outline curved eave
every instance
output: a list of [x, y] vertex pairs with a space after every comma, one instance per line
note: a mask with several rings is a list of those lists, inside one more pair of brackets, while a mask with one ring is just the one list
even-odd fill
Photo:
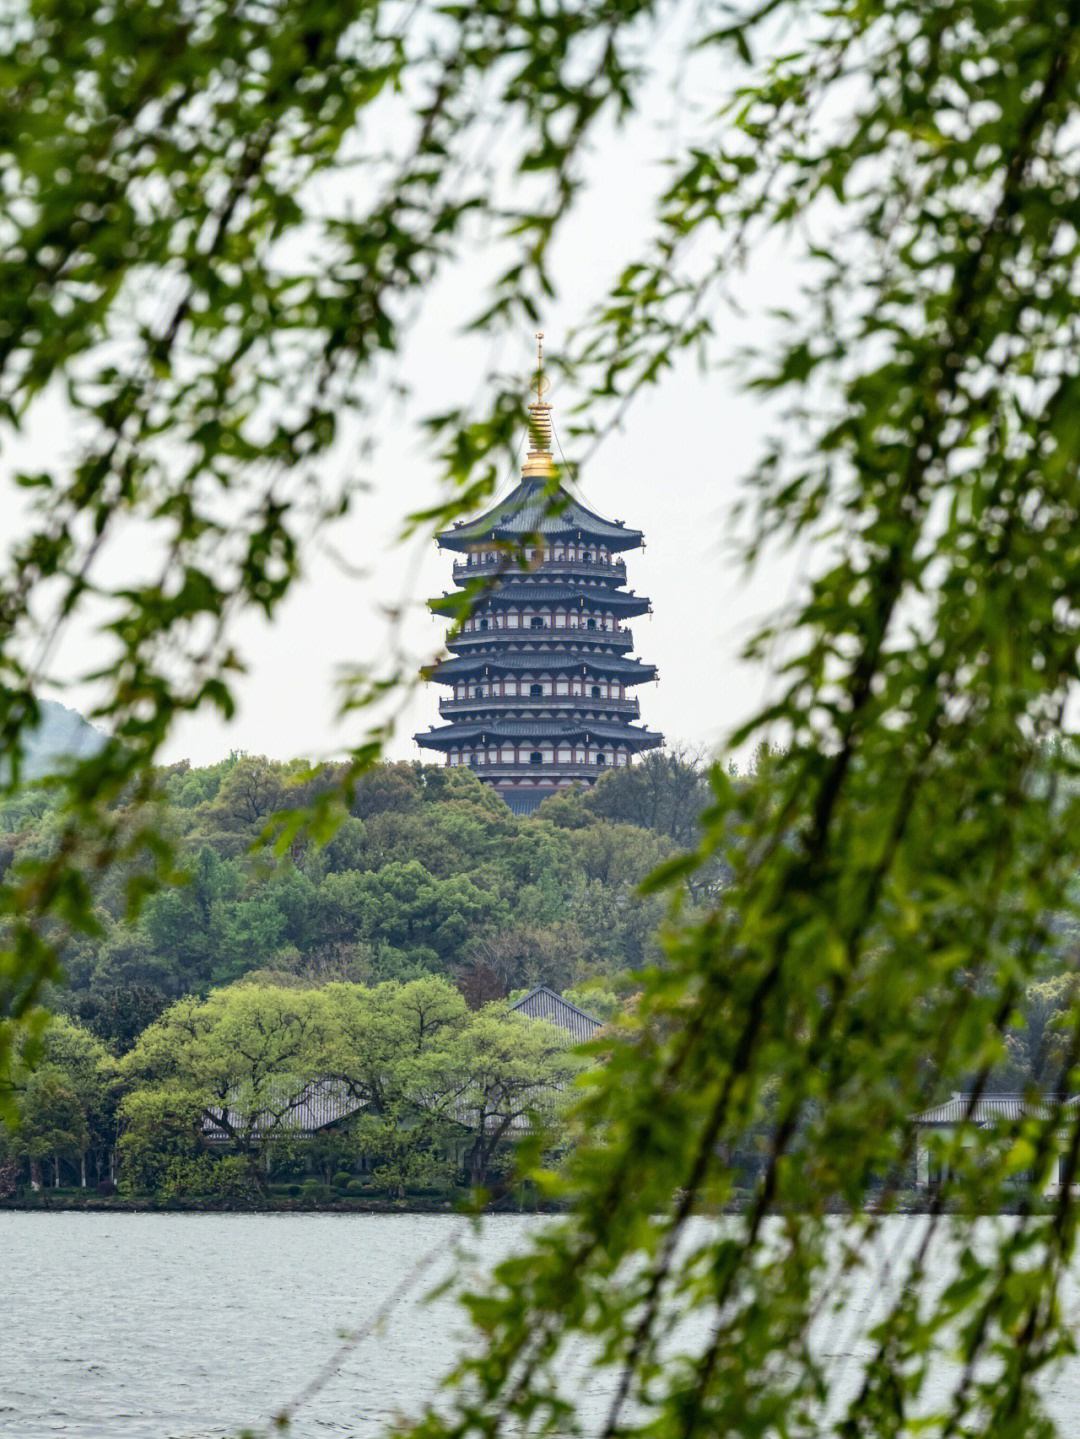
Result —
[[629, 617], [647, 614], [651, 605], [648, 597], [601, 585], [575, 586], [562, 582], [545, 585], [502, 580], [488, 587], [479, 586], [475, 595], [471, 597], [464, 593], [445, 594], [429, 601], [429, 608], [435, 613], [453, 617], [465, 608], [465, 612], [477, 612], [482, 609], [525, 604], [562, 604], [568, 608], [579, 607], [590, 603]]
[[[501, 656], [506, 649], [511, 653], [544, 654], [570, 652], [590, 656], [598, 652], [626, 655], [633, 649], [633, 636], [629, 629], [610, 631], [599, 629], [563, 630], [489, 629], [451, 634], [446, 641], [446, 647], [456, 653], [469, 653], [487, 648], [495, 655]], [[560, 638], [564, 635], [574, 637], [565, 641]]]
[[574, 538], [578, 536], [604, 543], [611, 552], [641, 547], [643, 533], [606, 520], [588, 509], [561, 487], [549, 494], [544, 481], [523, 480], [506, 499], [473, 521], [463, 522], [435, 536], [440, 547], [462, 552], [484, 540], [514, 544], [530, 536], [549, 536], [553, 538]]
[[500, 743], [506, 741], [590, 739], [625, 745], [634, 752], [655, 747], [663, 742], [661, 734], [632, 726], [585, 719], [561, 721], [551, 720], [455, 724], [435, 728], [414, 736], [415, 741], [423, 747], [442, 750], [479, 740], [486, 743]]
[[451, 684], [460, 679], [488, 672], [498, 674], [524, 671], [561, 672], [576, 670], [621, 678], [627, 684], [638, 684], [657, 678], [656, 667], [633, 659], [627, 659], [604, 652], [589, 653], [558, 651], [528, 653], [459, 655], [437, 662], [423, 671], [424, 678], [440, 683]]

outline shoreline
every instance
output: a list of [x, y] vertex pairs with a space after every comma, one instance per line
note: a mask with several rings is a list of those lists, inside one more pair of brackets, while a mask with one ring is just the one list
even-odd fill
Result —
[[555, 1205], [520, 1206], [510, 1202], [502, 1202], [476, 1210], [453, 1200], [421, 1197], [387, 1198], [366, 1197], [353, 1200], [308, 1200], [293, 1198], [258, 1201], [139, 1197], [101, 1196], [95, 1194], [84, 1199], [70, 1196], [47, 1199], [0, 1198], [0, 1212], [71, 1213], [209, 1213], [296, 1214], [319, 1213], [352, 1214], [440, 1214], [448, 1216], [477, 1213], [490, 1214], [526, 1214], [549, 1215], [566, 1211]]
[[[275, 1197], [264, 1201], [224, 1200], [179, 1197], [164, 1199], [147, 1196], [105, 1196], [94, 1194], [85, 1197], [65, 1195], [54, 1198], [0, 1197], [0, 1212], [81, 1213], [151, 1213], [342, 1214], [372, 1214], [523, 1215], [551, 1216], [569, 1212], [567, 1205], [537, 1203], [526, 1206], [506, 1197], [477, 1209], [460, 1199], [417, 1196], [395, 1198], [371, 1196], [317, 1200], [298, 1197]], [[832, 1211], [837, 1217], [886, 1214], [901, 1217], [913, 1217], [937, 1211], [938, 1207], [930, 1195], [923, 1203], [907, 1203], [883, 1210], [869, 1206], [857, 1211], [839, 1209]], [[731, 1217], [745, 1212], [747, 1205], [738, 1204], [726, 1207], [718, 1213]], [[994, 1217], [1012, 1212], [1003, 1208], [990, 1215], [968, 1217]]]

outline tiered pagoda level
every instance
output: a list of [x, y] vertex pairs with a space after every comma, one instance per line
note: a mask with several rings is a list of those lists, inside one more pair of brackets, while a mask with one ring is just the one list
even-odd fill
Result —
[[[593, 784], [607, 766], [628, 766], [633, 755], [660, 745], [662, 736], [632, 723], [640, 714], [633, 688], [656, 677], [656, 668], [631, 657], [633, 637], [627, 621], [650, 610], [649, 600], [626, 589], [626, 568], [620, 552], [642, 547], [643, 534], [595, 515], [561, 487], [549, 492], [553, 472], [550, 407], [542, 401], [547, 384], [540, 375], [537, 402], [530, 407], [532, 444], [520, 483], [506, 499], [474, 521], [461, 522], [438, 536], [439, 547], [460, 553], [452, 574], [458, 588], [483, 580], [468, 618], [448, 642], [452, 654], [433, 669], [432, 678], [449, 689], [438, 709], [447, 723], [415, 736], [421, 747], [442, 751], [449, 766], [467, 765], [495, 788], [515, 813], [528, 813], [556, 790], [581, 782]], [[461, 594], [447, 594], [431, 603], [435, 612], [455, 616], [461, 604]]]

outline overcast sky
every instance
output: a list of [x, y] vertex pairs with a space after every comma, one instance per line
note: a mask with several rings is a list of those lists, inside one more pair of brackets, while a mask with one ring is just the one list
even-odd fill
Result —
[[[335, 466], [362, 465], [373, 487], [307, 557], [306, 573], [270, 625], [251, 616], [234, 632], [249, 673], [238, 681], [239, 712], [230, 725], [211, 714], [182, 721], [162, 758], [209, 764], [233, 748], [276, 757], [330, 757], [362, 739], [366, 718], [338, 719], [341, 670], [378, 662], [392, 642], [403, 643], [417, 666], [433, 655], [445, 626], [426, 613], [423, 600], [450, 587], [451, 554], [440, 554], [430, 541], [398, 543], [403, 515], [437, 499], [438, 465], [416, 427], [420, 416], [456, 403], [482, 409], [492, 374], [519, 374], [525, 395], [536, 358], [532, 332], [494, 342], [463, 333], [495, 271], [496, 256], [479, 251], [447, 273], [427, 297], [391, 377], [411, 388], [409, 401], [387, 400], [372, 420], [370, 459], [346, 450], [327, 463], [327, 478], [336, 480]], [[643, 723], [675, 742], [714, 748], [766, 697], [766, 676], [739, 660], [740, 648], [760, 620], [793, 597], [800, 577], [800, 557], [777, 555], [749, 583], [738, 561], [728, 516], [765, 434], [768, 417], [728, 371], [703, 375], [688, 356], [658, 390], [636, 400], [621, 431], [608, 437], [579, 475], [578, 493], [593, 509], [645, 532], [647, 549], [627, 554], [629, 586], [652, 598], [654, 614], [633, 620], [636, 654], [659, 667], [660, 681], [639, 688]], [[646, 242], [651, 201], [664, 179], [659, 162], [681, 121], [667, 81], [654, 85], [644, 114], [620, 134], [607, 134], [591, 153], [586, 190], [558, 245], [555, 270], [560, 293], [543, 320], [546, 353], [557, 353], [562, 338], [603, 295], [613, 276]], [[758, 333], [765, 310], [793, 286], [792, 261], [776, 249], [758, 257], [738, 286], [745, 318], [725, 322], [724, 343], [732, 353]], [[437, 720], [435, 687], [418, 691], [402, 716], [389, 752], [398, 759], [423, 757], [410, 736]], [[547, 397], [564, 432], [573, 398], [556, 384]], [[34, 446], [63, 444], [63, 414], [57, 414]], [[400, 608], [400, 624], [392, 631], [386, 607]], [[86, 663], [81, 639], [69, 662]], [[14, 513], [8, 489], [3, 500], [8, 520]], [[80, 695], [58, 696], [77, 705]]]

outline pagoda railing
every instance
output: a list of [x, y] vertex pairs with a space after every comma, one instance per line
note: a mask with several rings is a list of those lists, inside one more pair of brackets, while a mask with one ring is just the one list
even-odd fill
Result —
[[455, 583], [464, 584], [471, 580], [502, 574], [569, 574], [580, 575], [597, 574], [605, 578], [614, 578], [620, 583], [625, 582], [626, 565], [624, 560], [587, 560], [583, 559], [533, 560], [521, 566], [518, 553], [508, 551], [493, 558], [477, 561], [458, 561], [453, 565], [452, 574]]
[[595, 644], [602, 643], [624, 650], [633, 649], [633, 631], [625, 627], [613, 630], [599, 629], [590, 629], [584, 626], [509, 626], [495, 624], [484, 630], [461, 631], [450, 638], [449, 643], [453, 648], [466, 644], [511, 640], [523, 641], [561, 639], [574, 644], [588, 643]]
[[524, 695], [510, 696], [491, 695], [466, 698], [442, 698], [438, 704], [439, 713], [444, 716], [459, 715], [477, 710], [505, 711], [519, 709], [532, 713], [539, 709], [584, 710], [612, 713], [635, 719], [640, 716], [640, 701], [636, 698], [608, 698], [577, 694], [537, 696]]

